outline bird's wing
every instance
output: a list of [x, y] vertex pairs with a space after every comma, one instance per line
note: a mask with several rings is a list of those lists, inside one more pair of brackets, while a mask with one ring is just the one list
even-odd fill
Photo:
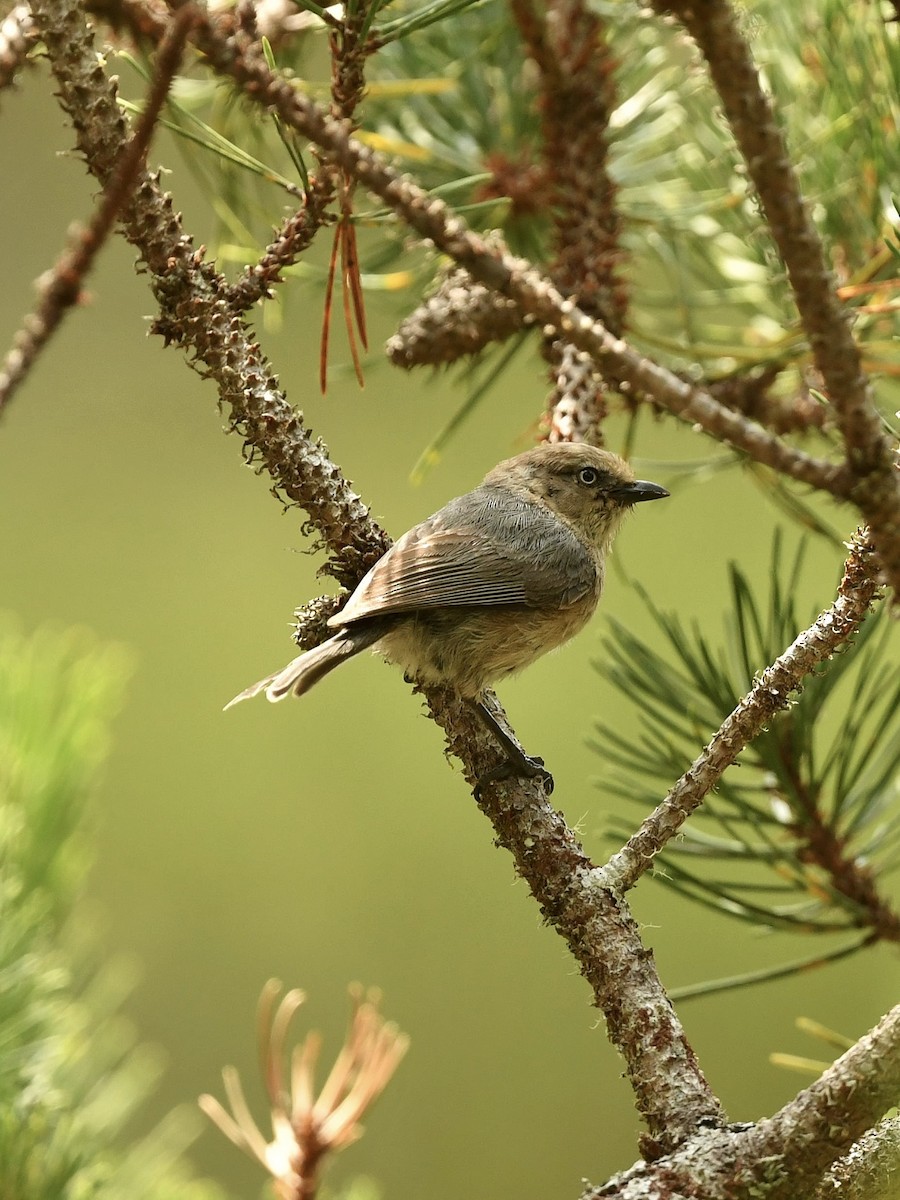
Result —
[[594, 558], [566, 525], [541, 506], [493, 489], [482, 488], [456, 500], [399, 539], [362, 580], [343, 609], [328, 624], [341, 627], [372, 616], [426, 608], [468, 605], [518, 605], [555, 608], [567, 607], [597, 587], [597, 568]]

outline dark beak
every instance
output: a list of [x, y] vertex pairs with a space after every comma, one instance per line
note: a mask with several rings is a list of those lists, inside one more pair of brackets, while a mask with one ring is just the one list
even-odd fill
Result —
[[667, 497], [671, 494], [664, 488], [652, 482], [637, 480], [632, 483], [622, 485], [612, 489], [611, 494], [620, 504], [633, 504]]

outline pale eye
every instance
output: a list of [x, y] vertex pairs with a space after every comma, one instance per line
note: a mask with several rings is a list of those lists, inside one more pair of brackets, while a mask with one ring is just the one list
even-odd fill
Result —
[[587, 486], [592, 486], [597, 483], [599, 476], [597, 470], [591, 467], [582, 467], [578, 473], [578, 478], [581, 483]]

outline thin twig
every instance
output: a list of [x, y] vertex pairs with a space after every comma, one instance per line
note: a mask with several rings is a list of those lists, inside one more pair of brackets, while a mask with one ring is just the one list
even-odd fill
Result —
[[322, 174], [311, 180], [304, 207], [292, 213], [286, 218], [259, 260], [247, 267], [241, 276], [228, 290], [226, 300], [235, 313], [248, 310], [259, 300], [269, 297], [275, 284], [281, 282], [283, 270], [294, 263], [311, 245], [320, 228], [329, 221], [326, 210], [334, 197], [334, 186], [330, 176]]
[[630, 889], [652, 864], [655, 856], [678, 831], [742, 751], [777, 713], [788, 706], [790, 697], [806, 676], [852, 637], [867, 614], [879, 588], [877, 558], [864, 532], [854, 537], [836, 599], [759, 677], [751, 690], [725, 720], [708, 745], [620, 851], [613, 855], [597, 875], [601, 884], [621, 893]]
[[69, 309], [80, 300], [84, 280], [133, 190], [142, 167], [157, 120], [180, 62], [196, 10], [189, 6], [180, 10], [161, 43], [157, 56], [154, 80], [143, 112], [135, 130], [104, 187], [102, 200], [89, 225], [72, 233], [69, 246], [46, 275], [41, 285], [42, 297], [38, 308], [26, 318], [0, 370], [0, 414]]

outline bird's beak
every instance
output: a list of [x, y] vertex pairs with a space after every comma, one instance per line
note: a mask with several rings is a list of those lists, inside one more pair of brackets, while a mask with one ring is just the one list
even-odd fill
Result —
[[635, 480], [634, 482], [622, 485], [612, 489], [611, 494], [614, 499], [624, 504], [633, 504], [667, 497], [671, 494], [664, 488], [652, 482], [640, 480]]

